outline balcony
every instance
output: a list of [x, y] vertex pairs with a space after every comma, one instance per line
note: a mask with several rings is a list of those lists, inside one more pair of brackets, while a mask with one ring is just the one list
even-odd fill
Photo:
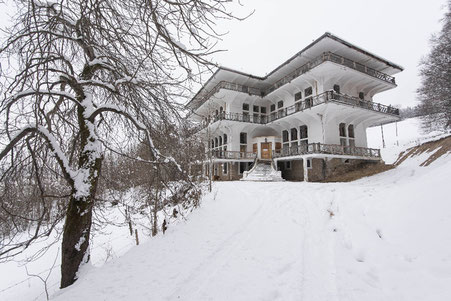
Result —
[[223, 89], [246, 93], [252, 95], [263, 97], [269, 94], [298, 77], [325, 62], [329, 61], [358, 71], [393, 85], [396, 85], [395, 78], [389, 75], [366, 66], [331, 52], [324, 52], [319, 56], [303, 65], [277, 81], [265, 89], [260, 89], [226, 81], [219, 82], [214, 88], [204, 95], [200, 95], [200, 103], [204, 103], [206, 101], [222, 89]]
[[302, 144], [298, 146], [286, 148], [274, 154], [274, 158], [279, 158], [312, 154], [344, 155], [347, 156], [353, 156], [365, 158], [379, 159], [381, 158], [380, 149], [375, 149], [362, 147], [346, 146], [331, 144], [312, 143], [310, 144]]
[[216, 150], [207, 153], [207, 156], [210, 156], [215, 159], [234, 159], [253, 160], [256, 158], [256, 154], [251, 152], [230, 151]]
[[358, 98], [342, 94], [337, 93], [333, 91], [327, 91], [320, 94], [298, 102], [291, 106], [282, 109], [272, 113], [267, 116], [259, 116], [257, 117], [252, 115], [239, 113], [219, 113], [221, 114], [211, 116], [203, 121], [202, 128], [218, 121], [225, 120], [251, 123], [264, 125], [305, 110], [310, 109], [321, 104], [328, 103], [337, 103], [347, 105], [390, 115], [399, 116], [399, 109], [381, 104], [362, 100]]
[[328, 61], [348, 67], [366, 74], [378, 79], [394, 85], [396, 85], [395, 78], [391, 76], [366, 66], [346, 58], [338, 55], [331, 52], [324, 52], [324, 53], [300, 67], [294, 70], [294, 71], [280, 79], [269, 87], [264, 93], [264, 95], [267, 95], [284, 85], [291, 82], [291, 81], [321, 64], [324, 62]]
[[399, 116], [399, 109], [381, 104], [362, 100], [358, 98], [342, 94], [337, 93], [333, 91], [327, 91], [312, 97], [308, 98], [302, 101], [297, 102], [293, 105], [273, 113], [267, 117], [267, 122], [269, 123], [274, 121], [294, 114], [298, 112], [306, 110], [324, 103], [332, 102], [361, 108], [373, 111], [392, 115]]

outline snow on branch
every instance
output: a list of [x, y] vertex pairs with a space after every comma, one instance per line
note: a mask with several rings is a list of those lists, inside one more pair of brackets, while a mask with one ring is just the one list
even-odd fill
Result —
[[28, 126], [21, 129], [16, 136], [12, 137], [10, 142], [6, 146], [0, 153], [0, 160], [2, 160], [14, 147], [20, 140], [29, 135], [34, 134], [38, 134], [44, 138], [48, 144], [49, 147], [56, 159], [61, 168], [65, 178], [70, 184], [74, 183], [76, 172], [71, 168], [68, 160], [66, 156], [60, 147], [55, 138], [45, 127], [41, 126], [36, 127], [34, 126]]

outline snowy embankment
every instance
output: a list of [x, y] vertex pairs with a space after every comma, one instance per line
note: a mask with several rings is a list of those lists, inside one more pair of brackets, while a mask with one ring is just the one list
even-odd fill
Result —
[[451, 157], [448, 153], [426, 167], [418, 167], [430, 154], [424, 153], [408, 159], [395, 169], [350, 183], [292, 183], [219, 182], [214, 185], [213, 192], [205, 197], [201, 208], [191, 214], [189, 220], [169, 229], [166, 235], [150, 240], [100, 268], [91, 268], [82, 272], [79, 280], [72, 286], [60, 292], [56, 300], [315, 300], [451, 300], [451, 200], [449, 194], [449, 179], [451, 175]]
[[[126, 227], [114, 231], [115, 238], [107, 240], [115, 251], [117, 242], [126, 243], [130, 251], [119, 257], [124, 251], [102, 266], [86, 267], [75, 284], [52, 297], [57, 300], [335, 300], [409, 300], [451, 300], [451, 200], [448, 187], [451, 174], [451, 155], [444, 155], [426, 167], [419, 166], [430, 154], [424, 153], [418, 156], [409, 158], [396, 168], [375, 176], [348, 183], [294, 183], [216, 182], [212, 192], [204, 197], [201, 208], [194, 211], [187, 220], [169, 228], [168, 232], [135, 247]], [[420, 137], [417, 118], [398, 123], [398, 148], [394, 124], [384, 125], [384, 134], [387, 147], [382, 153], [386, 162], [392, 163], [400, 151], [430, 139], [438, 133]], [[0, 293], [0, 300], [32, 300], [37, 297], [23, 292], [42, 291], [43, 285], [33, 277], [29, 288], [13, 294]], [[369, 144], [373, 147], [381, 147], [380, 126], [369, 130]], [[0, 277], [6, 279], [11, 270], [3, 269], [8, 266], [2, 263]], [[51, 267], [54, 258], [52, 256], [43, 269]], [[106, 260], [97, 254], [98, 262]], [[100, 255], [102, 249], [94, 247]], [[43, 292], [39, 299], [45, 299]]]

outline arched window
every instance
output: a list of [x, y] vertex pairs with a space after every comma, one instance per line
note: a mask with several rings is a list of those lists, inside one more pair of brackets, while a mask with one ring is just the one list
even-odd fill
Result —
[[210, 147], [212, 148], [216, 147], [214, 145], [214, 139], [212, 139], [211, 142]]
[[283, 142], [287, 142], [289, 141], [289, 137], [288, 132], [289, 131], [285, 130], [282, 132]]
[[340, 92], [340, 86], [337, 84], [336, 83], [333, 87], [333, 90], [337, 93], [339, 94]]
[[296, 128], [292, 128], [291, 131], [291, 138], [292, 142], [293, 140], [297, 140], [298, 138], [298, 133]]
[[228, 143], [227, 138], [227, 134], [224, 134], [223, 137], [223, 143], [226, 144]]
[[348, 137], [353, 138], [355, 138], [354, 129], [354, 127], [351, 123], [348, 127]]
[[219, 146], [222, 146], [222, 136], [219, 136]]
[[215, 138], [215, 147], [218, 147], [218, 138]]
[[339, 126], [339, 133], [340, 137], [346, 137], [346, 127], [345, 123], [340, 123]]

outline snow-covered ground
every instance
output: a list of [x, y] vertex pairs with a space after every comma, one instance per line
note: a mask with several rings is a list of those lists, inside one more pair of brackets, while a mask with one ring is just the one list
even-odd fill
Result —
[[[429, 154], [408, 159], [395, 169], [350, 183], [302, 183], [215, 182], [212, 192], [204, 197], [201, 207], [192, 213], [187, 220], [169, 228], [165, 235], [151, 239], [100, 267], [85, 267], [76, 283], [52, 296], [56, 300], [331, 300], [409, 300], [451, 300], [451, 201], [448, 185], [451, 174], [451, 155], [443, 156], [426, 167], [419, 167]], [[398, 123], [399, 148], [390, 135], [389, 125], [383, 126], [387, 146], [384, 153], [392, 155], [421, 140], [430, 139], [431, 135], [419, 136], [416, 118]], [[376, 139], [368, 141], [373, 147], [377, 147]], [[16, 296], [15, 300], [33, 300]], [[369, 131], [380, 131], [380, 126]]]

